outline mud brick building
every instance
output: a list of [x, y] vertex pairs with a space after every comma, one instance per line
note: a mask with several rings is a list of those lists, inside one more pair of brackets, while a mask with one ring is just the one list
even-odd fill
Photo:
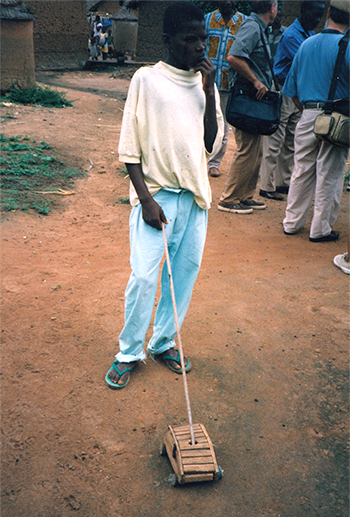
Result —
[[[165, 54], [164, 47], [162, 41], [162, 22], [164, 10], [171, 3], [167, 0], [143, 0], [138, 3], [139, 17], [138, 37], [136, 55], [137, 61], [154, 62], [164, 58]], [[300, 8], [301, 0], [283, 0], [282, 11], [283, 15], [282, 20], [282, 25], [289, 26], [297, 18], [300, 12]], [[325, 22], [325, 14], [317, 30], [321, 30]], [[326, 4], [325, 13], [329, 5], [329, 0], [324, 3]]]
[[[88, 12], [115, 14], [124, 3], [116, 0], [103, 0], [99, 1], [85, 0], [28, 0], [24, 2], [35, 16], [34, 25], [34, 52], [36, 69], [75, 68], [81, 68], [89, 57], [88, 46], [89, 29], [87, 21]], [[155, 62], [166, 57], [162, 41], [162, 22], [164, 11], [171, 2], [167, 0], [141, 0], [137, 2], [138, 16], [138, 34], [136, 50], [136, 62]], [[283, 17], [282, 24], [289, 26], [299, 14], [300, 6], [300, 0], [283, 0]]]
[[101, 13], [115, 14], [119, 9], [121, 5], [124, 2], [120, 2], [117, 0], [102, 0], [98, 1], [94, 0], [87, 0], [87, 7], [88, 11], [92, 12]]
[[0, 60], [1, 64], [0, 85], [0, 91], [7, 91], [14, 85], [24, 88], [30, 87], [35, 84], [35, 70], [34, 59], [33, 36], [33, 23], [34, 17], [24, 5], [20, 5], [14, 0], [3, 0], [0, 4], [0, 43], [1, 51]]
[[25, 3], [36, 17], [34, 24], [34, 48], [36, 69], [54, 68], [77, 68], [88, 59], [88, 42], [87, 9], [86, 0], [29, 0]]

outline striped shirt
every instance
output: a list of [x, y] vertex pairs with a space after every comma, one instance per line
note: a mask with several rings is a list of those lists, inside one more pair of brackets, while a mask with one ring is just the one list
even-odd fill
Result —
[[236, 33], [241, 24], [246, 17], [245, 15], [238, 12], [237, 11], [226, 25], [221, 14], [219, 9], [210, 13], [205, 16], [206, 28], [208, 35], [208, 42], [207, 55], [212, 61], [216, 68], [216, 74], [215, 81], [219, 90], [224, 91], [229, 91], [228, 74], [229, 64], [227, 60], [227, 57]]

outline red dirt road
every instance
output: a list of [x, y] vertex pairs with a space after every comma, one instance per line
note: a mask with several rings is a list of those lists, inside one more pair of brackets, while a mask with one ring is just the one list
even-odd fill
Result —
[[[284, 236], [281, 224], [286, 202], [267, 201], [268, 209], [245, 216], [221, 213], [215, 208], [224, 184], [224, 176], [211, 180], [214, 202], [209, 214], [208, 238], [202, 266], [182, 332], [183, 345], [194, 366], [188, 378], [194, 421], [204, 424], [214, 444], [219, 465], [225, 470], [222, 481], [173, 487], [167, 482], [171, 471], [169, 462], [158, 453], [168, 425], [187, 421], [182, 378], [149, 358], [134, 371], [127, 389], [115, 392], [107, 388], [103, 380], [117, 350], [118, 335], [122, 327], [124, 293], [129, 274], [128, 218], [130, 207], [117, 201], [128, 196], [128, 182], [118, 170], [117, 150], [121, 116], [129, 78], [107, 72], [47, 73], [40, 74], [40, 81], [62, 87], [75, 107], [62, 110], [14, 105], [1, 108], [2, 114], [13, 113], [16, 119], [3, 119], [2, 132], [7, 136], [21, 134], [48, 142], [69, 165], [87, 169], [91, 159], [94, 165], [86, 178], [76, 182], [75, 195], [56, 199], [56, 207], [47, 217], [31, 213], [3, 213], [1, 222], [2, 306], [2, 517], [65, 517], [73, 514], [85, 517], [344, 517], [348, 515], [348, 319], [349, 301], [348, 278], [331, 263], [335, 255], [346, 251], [349, 193], [344, 189], [341, 213], [334, 228], [342, 235], [337, 243], [309, 243], [308, 226], [296, 236]], [[222, 170], [227, 169], [235, 146], [232, 133]]]

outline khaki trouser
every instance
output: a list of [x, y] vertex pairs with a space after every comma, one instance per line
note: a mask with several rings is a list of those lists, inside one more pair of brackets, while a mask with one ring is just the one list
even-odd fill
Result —
[[224, 134], [221, 147], [217, 153], [209, 159], [208, 164], [208, 169], [215, 168], [219, 169], [223, 158], [225, 154], [227, 146], [229, 132], [230, 126], [226, 119], [226, 108], [229, 92], [224, 91], [220, 91], [220, 101], [221, 109], [224, 119]]
[[284, 230], [289, 233], [295, 233], [305, 225], [312, 202], [314, 197], [314, 211], [310, 231], [310, 237], [315, 238], [326, 236], [330, 233], [339, 213], [344, 177], [344, 171], [348, 154], [348, 150], [321, 141], [316, 138], [313, 132], [315, 117], [320, 114], [322, 110], [312, 109], [305, 109], [297, 126], [295, 136], [295, 150], [294, 169], [291, 179], [285, 218], [283, 222]]
[[254, 195], [258, 178], [261, 159], [261, 143], [262, 139], [261, 135], [254, 135], [235, 128], [236, 151], [227, 176], [225, 187], [220, 199], [224, 204], [229, 205], [238, 204], [243, 201], [252, 200]]
[[294, 139], [295, 129], [301, 115], [292, 100], [292, 99], [282, 94], [283, 100], [281, 110], [280, 124], [278, 130], [272, 135], [263, 137], [262, 152], [263, 152], [260, 170], [260, 189], [270, 192], [274, 192], [277, 186], [289, 186], [294, 163]]

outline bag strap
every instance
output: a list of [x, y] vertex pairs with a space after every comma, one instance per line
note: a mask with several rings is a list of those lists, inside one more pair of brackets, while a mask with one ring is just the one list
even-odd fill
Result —
[[332, 106], [335, 95], [336, 89], [340, 75], [340, 73], [345, 57], [345, 55], [349, 41], [349, 29], [339, 42], [339, 48], [332, 78], [329, 93], [324, 112], [327, 114], [332, 114]]
[[265, 35], [262, 29], [260, 24], [258, 24], [259, 26], [260, 31], [261, 39], [262, 40], [264, 49], [267, 59], [270, 69], [275, 87], [276, 91], [278, 92], [281, 90], [280, 89], [276, 80], [275, 75], [273, 71], [273, 68], [271, 60], [271, 52], [268, 51], [265, 39]]

